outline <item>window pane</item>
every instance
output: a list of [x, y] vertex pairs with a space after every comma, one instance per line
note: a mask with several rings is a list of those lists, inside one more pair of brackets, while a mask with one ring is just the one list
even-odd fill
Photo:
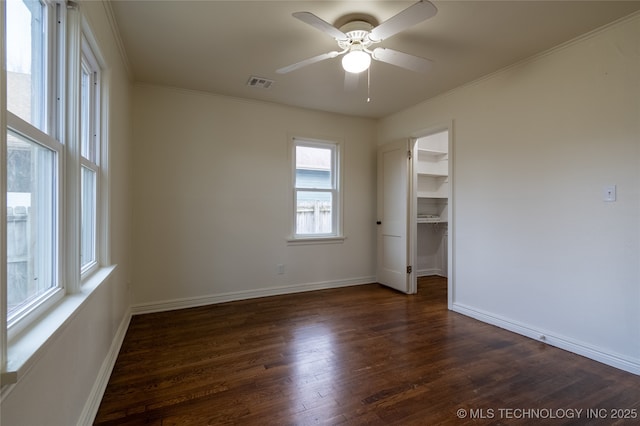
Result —
[[332, 207], [333, 205], [331, 192], [317, 191], [297, 191], [296, 196], [296, 234], [302, 234], [306, 235], [317, 234], [330, 234], [333, 232], [332, 223]]
[[8, 110], [43, 131], [47, 131], [45, 118], [46, 110], [46, 60], [47, 56], [46, 47], [46, 36], [45, 8], [41, 1], [27, 0], [8, 0], [6, 4], [7, 74], [7, 106]]
[[10, 319], [48, 291], [56, 287], [56, 253], [57, 223], [55, 214], [57, 203], [56, 178], [56, 153], [40, 145], [8, 131], [7, 140], [7, 276], [8, 317]]
[[296, 188], [330, 189], [333, 187], [331, 172], [332, 164], [332, 150], [327, 148], [320, 148], [304, 146], [296, 146]]
[[94, 131], [92, 111], [93, 102], [93, 89], [92, 78], [93, 74], [83, 61], [82, 67], [81, 84], [81, 103], [80, 107], [81, 117], [81, 155], [85, 158], [95, 163], [96, 163], [95, 152], [95, 139], [93, 136]]
[[82, 166], [81, 179], [81, 269], [91, 265], [96, 261], [95, 250], [96, 220], [96, 173], [92, 170]]

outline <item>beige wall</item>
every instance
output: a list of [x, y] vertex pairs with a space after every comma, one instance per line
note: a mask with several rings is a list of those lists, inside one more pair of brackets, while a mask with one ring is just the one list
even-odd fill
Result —
[[[636, 372], [640, 374], [640, 183], [640, 15], [624, 22], [389, 117], [380, 122], [378, 140], [382, 144], [453, 119], [454, 285], [454, 309], [536, 338], [542, 334], [552, 343]], [[617, 184], [617, 203], [602, 202], [605, 185]]]
[[[135, 150], [134, 159], [134, 224], [133, 235], [135, 250], [134, 283], [136, 305], [141, 310], [156, 310], [229, 299], [373, 281], [375, 273], [375, 121], [317, 112], [190, 91], [139, 85], [135, 90], [134, 125]], [[288, 149], [289, 137], [293, 135], [341, 141], [343, 148], [344, 186], [344, 231], [347, 238], [342, 244], [289, 246], [289, 205], [291, 168]], [[277, 274], [277, 264], [284, 264], [285, 274]]]

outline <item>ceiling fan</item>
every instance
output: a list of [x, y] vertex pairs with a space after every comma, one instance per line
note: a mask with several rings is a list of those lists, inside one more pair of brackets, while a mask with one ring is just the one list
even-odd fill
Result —
[[374, 27], [371, 23], [363, 20], [354, 20], [347, 23], [338, 29], [310, 12], [299, 12], [293, 13], [294, 17], [333, 37], [341, 50], [332, 51], [309, 58], [275, 71], [281, 75], [321, 61], [334, 58], [343, 55], [342, 62], [343, 69], [347, 72], [347, 76], [360, 73], [368, 69], [372, 59], [417, 72], [426, 72], [431, 66], [432, 60], [381, 47], [376, 47], [371, 51], [370, 47], [416, 24], [434, 16], [437, 12], [437, 8], [430, 2], [426, 0], [420, 0], [382, 23]]

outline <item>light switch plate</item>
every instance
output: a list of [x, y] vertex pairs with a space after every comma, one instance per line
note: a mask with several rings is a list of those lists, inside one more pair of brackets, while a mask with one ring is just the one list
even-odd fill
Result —
[[607, 185], [609, 186], [605, 186], [603, 193], [603, 201], [608, 202], [615, 202], [617, 197], [616, 190], [616, 185]]

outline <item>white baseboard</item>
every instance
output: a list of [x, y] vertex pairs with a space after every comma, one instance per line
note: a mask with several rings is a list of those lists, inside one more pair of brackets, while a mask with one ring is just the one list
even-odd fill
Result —
[[442, 276], [446, 276], [446, 271], [443, 270], [439, 268], [430, 268], [426, 269], [423, 269], [417, 270], [417, 277], [430, 276], [435, 276], [433, 275]]
[[456, 303], [454, 303], [451, 310], [481, 321], [559, 348], [637, 375], [640, 375], [640, 360], [609, 352], [605, 350], [582, 343], [563, 336], [553, 334], [545, 330], [541, 330], [480, 310]]
[[326, 281], [268, 288], [225, 293], [195, 297], [177, 299], [146, 303], [133, 305], [132, 310], [133, 315], [182, 309], [247, 299], [303, 292], [316, 290], [336, 288], [375, 283], [376, 277], [359, 277], [345, 280]]
[[93, 424], [109, 380], [111, 373], [113, 369], [129, 326], [132, 315], [129, 309], [120, 324], [112, 342], [111, 346], [103, 363], [98, 373], [96, 380], [86, 401], [83, 410], [77, 423], [78, 426], [83, 426]]

